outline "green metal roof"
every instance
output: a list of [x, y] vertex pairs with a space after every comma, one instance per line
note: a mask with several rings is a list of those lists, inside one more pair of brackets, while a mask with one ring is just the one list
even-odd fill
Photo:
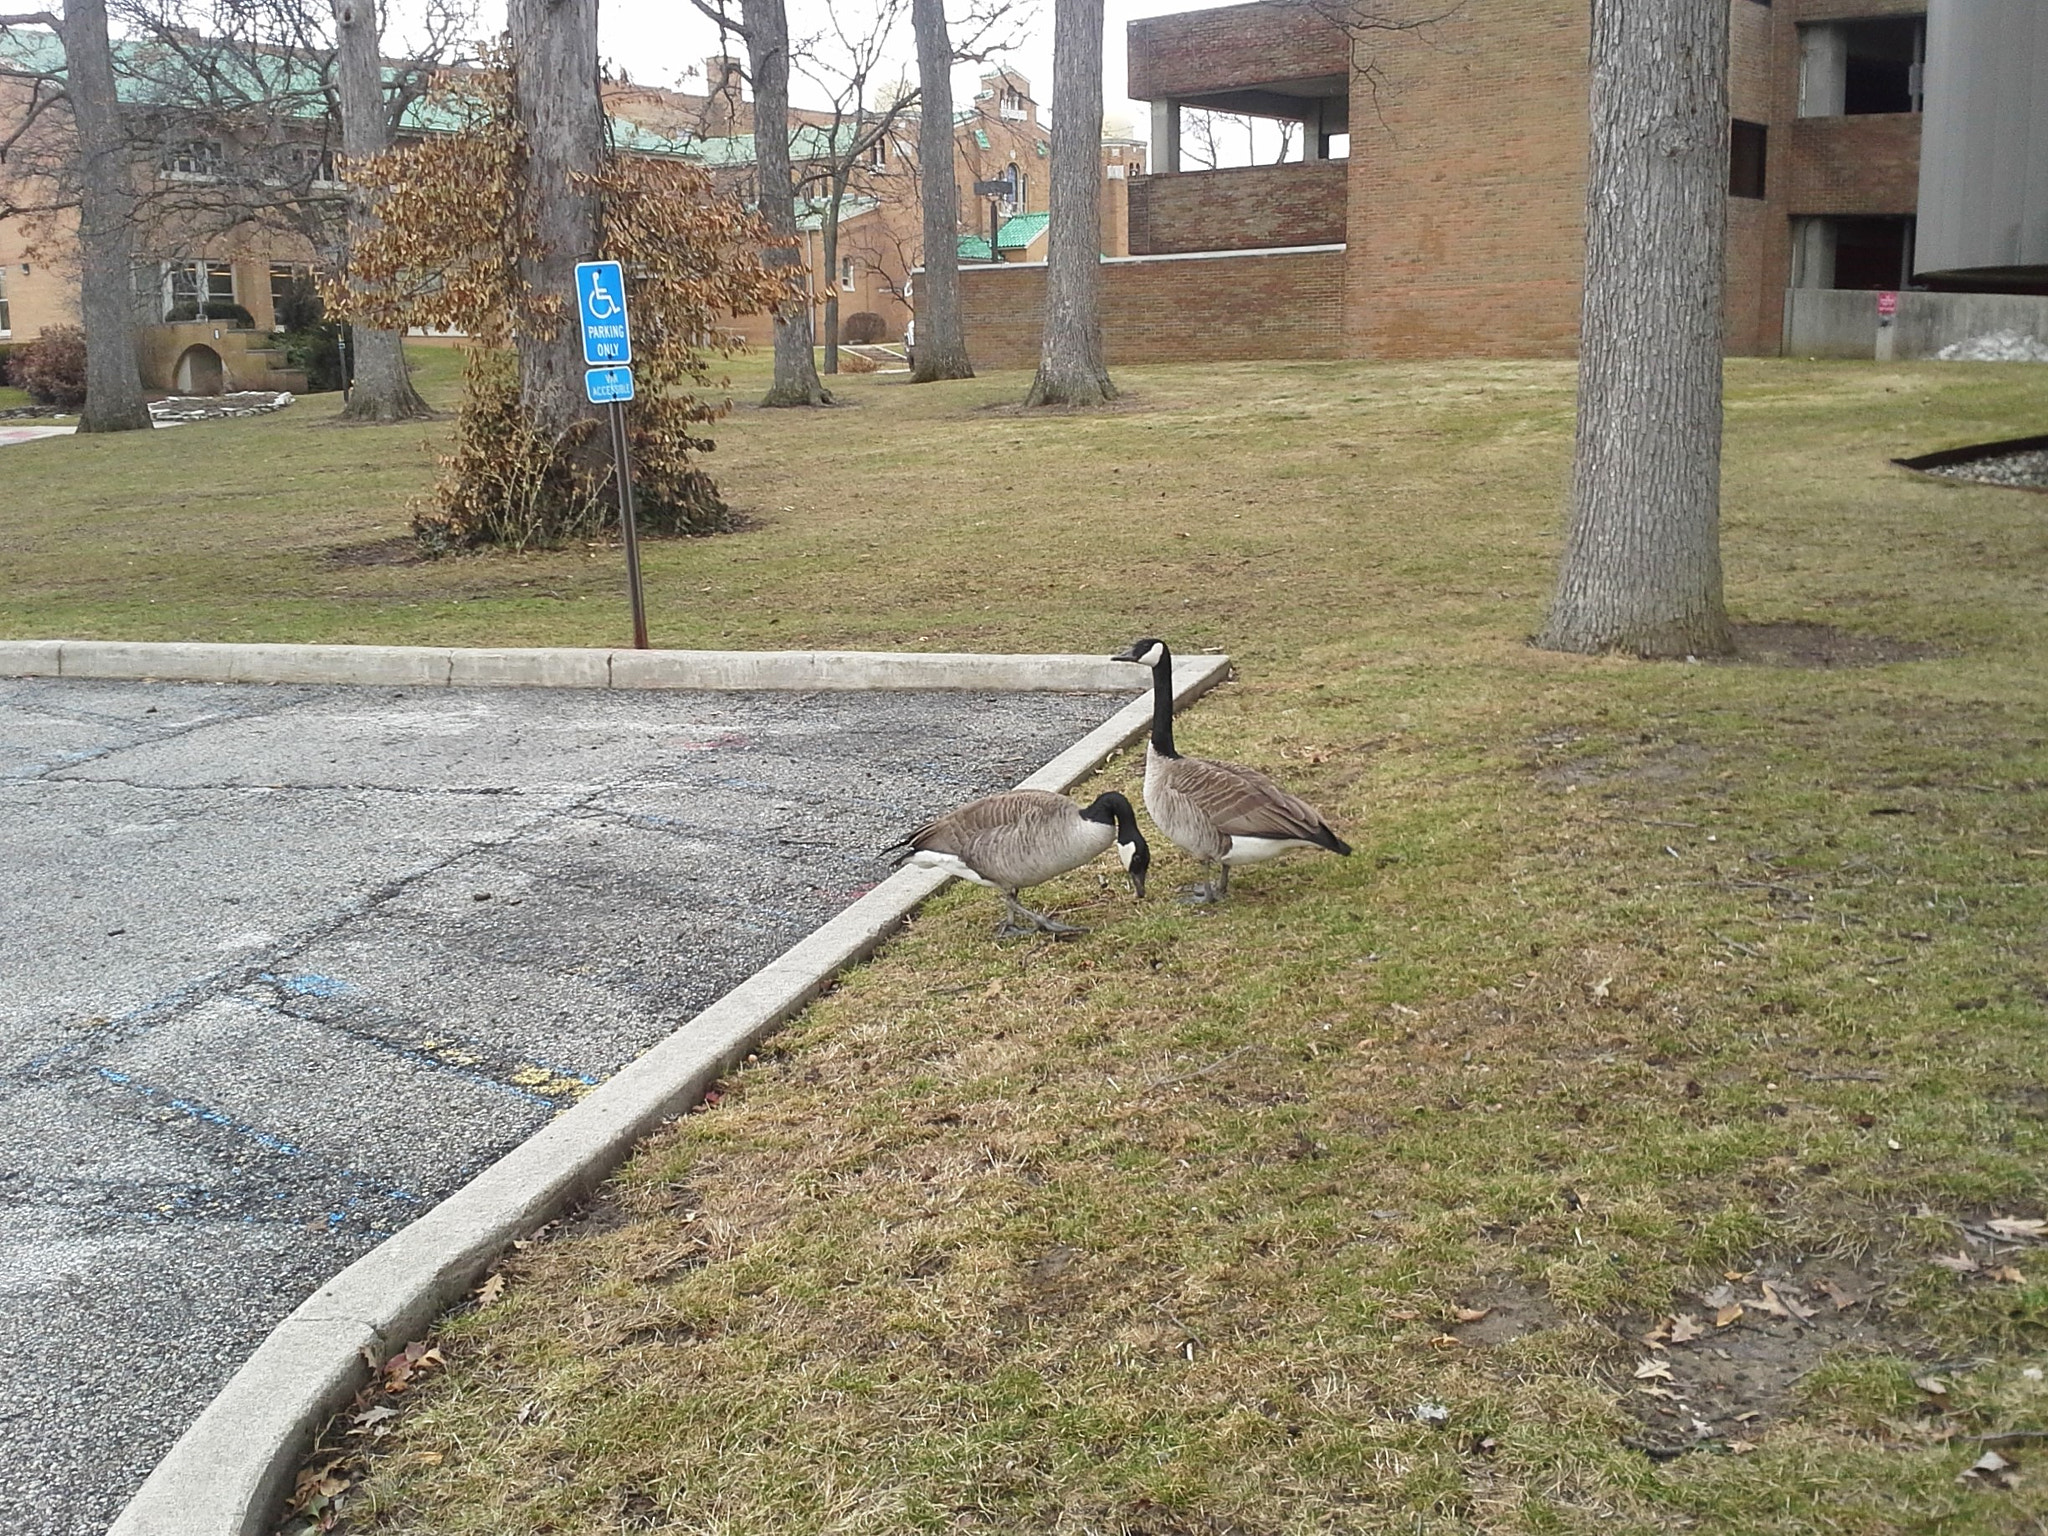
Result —
[[[797, 224], [800, 230], [822, 230], [827, 211], [827, 199], [799, 199]], [[882, 206], [877, 199], [850, 195], [843, 200], [840, 213], [842, 224]]]
[[[996, 237], [1001, 250], [1028, 249], [1045, 231], [1049, 222], [1049, 214], [1041, 212], [1015, 215], [1003, 221]], [[986, 261], [991, 260], [989, 239], [982, 235], [959, 235], [956, 242], [957, 252], [961, 260]]]
[[[200, 69], [176, 49], [155, 42], [123, 40], [113, 45], [118, 100], [135, 105], [208, 102], [231, 109], [240, 101], [284, 101], [289, 116], [307, 120], [323, 120], [328, 114], [327, 80], [311, 57], [283, 58], [225, 46]], [[620, 149], [639, 154], [684, 156], [712, 166], [753, 163], [754, 149], [752, 135], [700, 139], [686, 134], [667, 134], [610, 114], [612, 140]], [[65, 62], [61, 41], [48, 29], [17, 27], [0, 32], [0, 66], [62, 79]], [[400, 127], [415, 132], [455, 131], [464, 125], [462, 115], [442, 102], [422, 97], [410, 102]], [[805, 125], [791, 131], [792, 157], [819, 158], [831, 145], [830, 131]], [[397, 73], [386, 67], [387, 82]], [[849, 124], [841, 139], [856, 130]]]

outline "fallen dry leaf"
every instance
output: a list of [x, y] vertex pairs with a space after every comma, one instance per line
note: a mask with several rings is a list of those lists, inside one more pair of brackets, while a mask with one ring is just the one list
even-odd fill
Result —
[[486, 1308], [496, 1303], [502, 1296], [507, 1285], [503, 1274], [494, 1272], [486, 1278], [482, 1284], [476, 1288], [474, 1295], [480, 1309]]
[[1715, 1314], [1715, 1328], [1726, 1328], [1740, 1319], [1745, 1314], [1742, 1304], [1736, 1303], [1718, 1309]]
[[1668, 1381], [1672, 1379], [1671, 1365], [1665, 1360], [1651, 1358], [1642, 1360], [1635, 1369], [1634, 1378], [1638, 1380], [1659, 1380]]
[[1745, 1304], [1769, 1315], [1785, 1320], [1792, 1320], [1792, 1314], [1766, 1285], [1760, 1297], [1748, 1299]]
[[1592, 997], [1596, 999], [1604, 999], [1608, 997], [1614, 976], [1610, 974], [1593, 985], [1590, 990]]
[[1472, 1323], [1482, 1320], [1491, 1314], [1492, 1308], [1457, 1308], [1454, 1314], [1456, 1321], [1460, 1323]]
[[1816, 1309], [1805, 1305], [1798, 1299], [1798, 1292], [1789, 1288], [1781, 1289], [1767, 1281], [1761, 1283], [1760, 1289], [1771, 1305], [1768, 1309], [1802, 1322], [1815, 1316]]
[[2010, 1265], [2003, 1265], [1988, 1272], [1988, 1278], [1996, 1282], [2015, 1284], [2023, 1284], [2026, 1278], [2019, 1269]]
[[1945, 1255], [1935, 1256], [1930, 1262], [1935, 1265], [1949, 1270], [1960, 1275], [1976, 1273], [1979, 1269], [1977, 1261], [1966, 1252], [1959, 1252], [1953, 1256]]
[[1967, 1482], [1974, 1481], [2000, 1488], [2011, 1488], [2019, 1476], [2018, 1465], [1995, 1451], [1986, 1451], [1978, 1460], [1958, 1475], [1958, 1481]]
[[2048, 1235], [2048, 1219], [1999, 1217], [1985, 1223], [1987, 1229], [2003, 1237], [2037, 1241]]
[[1725, 1282], [1701, 1294], [1700, 1299], [1705, 1306], [1712, 1309], [1719, 1310], [1736, 1304], [1736, 1296], [1732, 1285]]
[[1929, 1394], [1938, 1396], [1948, 1394], [1948, 1383], [1942, 1378], [1931, 1374], [1914, 1378], [1914, 1384]]
[[1698, 1319], [1690, 1314], [1680, 1314], [1673, 1318], [1670, 1327], [1670, 1342], [1674, 1345], [1681, 1345], [1689, 1343], [1702, 1336], [1705, 1330]]
[[350, 1421], [353, 1427], [360, 1429], [369, 1428], [386, 1420], [397, 1417], [398, 1411], [386, 1404], [381, 1404], [368, 1408], [353, 1416]]
[[1745, 1440], [1735, 1439], [1727, 1442], [1727, 1448], [1732, 1454], [1741, 1455], [1750, 1453], [1757, 1449], [1756, 1443]]
[[1823, 1279], [1817, 1282], [1817, 1287], [1832, 1303], [1836, 1311], [1840, 1312], [1860, 1304], [1867, 1299], [1844, 1290], [1827, 1279]]
[[1399, 1309], [1391, 1311], [1387, 1314], [1390, 1320], [1399, 1321], [1413, 1321], [1419, 1319], [1420, 1312], [1413, 1309]]
[[1640, 1337], [1640, 1342], [1652, 1348], [1661, 1348], [1669, 1341], [1668, 1324], [1660, 1321]]

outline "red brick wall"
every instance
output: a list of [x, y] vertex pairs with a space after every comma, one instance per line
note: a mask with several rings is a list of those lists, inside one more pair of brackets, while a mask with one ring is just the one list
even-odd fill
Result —
[[1135, 178], [1130, 184], [1129, 236], [1131, 255], [1343, 243], [1346, 223], [1346, 162], [1336, 161], [1246, 167]]
[[1333, 7], [1271, 1], [1136, 20], [1128, 24], [1128, 95], [1150, 101], [1260, 85], [1271, 82], [1348, 74], [1349, 46], [1344, 30], [1325, 13]]
[[[1159, 259], [1106, 262], [1101, 271], [1105, 353], [1111, 366], [1157, 362], [1198, 362], [1253, 358], [1334, 358], [1342, 355], [1342, 251]], [[978, 370], [1037, 367], [1043, 322], [1045, 267], [1038, 265], [963, 266], [960, 273], [964, 324], [971, 361]]]
[[1885, 114], [1797, 119], [1789, 124], [1789, 151], [1784, 201], [1790, 214], [1890, 215], [1915, 213], [1917, 206], [1919, 155], [1922, 120], [1920, 114]]
[[1351, 102], [1347, 346], [1355, 356], [1390, 357], [1569, 355], [1576, 349], [1580, 292], [1588, 101], [1586, 0], [1469, 0], [1438, 25], [1413, 34], [1386, 34], [1373, 47], [1380, 80], [1354, 77]]

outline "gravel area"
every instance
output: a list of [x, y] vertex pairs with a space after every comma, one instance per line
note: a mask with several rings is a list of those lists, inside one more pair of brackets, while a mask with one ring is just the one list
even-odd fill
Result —
[[2048, 450], [2032, 450], [1929, 468], [1924, 472], [1957, 480], [2003, 486], [2048, 488]]
[[272, 1326], [321, 1281], [410, 1220], [884, 876], [880, 850], [931, 811], [1020, 780], [1127, 702], [1121, 696], [1034, 694], [748, 694], [354, 689], [0, 680], [0, 1349], [15, 1367], [0, 1377], [0, 1533], [69, 1536], [102, 1531], [170, 1443]]

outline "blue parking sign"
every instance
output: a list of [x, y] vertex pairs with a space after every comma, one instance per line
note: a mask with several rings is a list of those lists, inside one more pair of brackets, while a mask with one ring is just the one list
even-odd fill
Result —
[[586, 373], [586, 394], [589, 402], [599, 404], [630, 401], [635, 398], [633, 370], [629, 367], [619, 366], [589, 369]]
[[575, 269], [585, 365], [595, 368], [630, 363], [632, 357], [622, 269], [617, 261], [580, 262]]

